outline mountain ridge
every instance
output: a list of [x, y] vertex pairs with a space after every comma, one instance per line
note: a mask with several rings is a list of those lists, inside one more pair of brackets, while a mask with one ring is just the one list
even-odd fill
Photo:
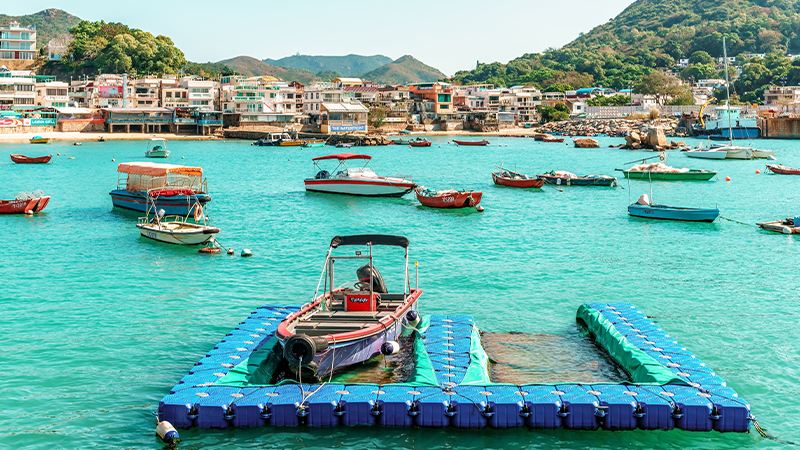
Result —
[[445, 74], [433, 67], [425, 64], [410, 55], [405, 55], [397, 59], [370, 72], [359, 75], [358, 77], [364, 80], [384, 84], [405, 84], [421, 82], [437, 81], [448, 77]]
[[310, 55], [302, 55], [298, 54], [277, 59], [272, 59], [266, 58], [261, 61], [271, 65], [280, 67], [302, 69], [307, 70], [313, 73], [328, 72], [334, 72], [342, 76], [351, 77], [361, 73], [365, 73], [376, 69], [384, 65], [392, 62], [392, 59], [383, 55], [374, 55], [368, 56], [352, 54], [340, 56]]

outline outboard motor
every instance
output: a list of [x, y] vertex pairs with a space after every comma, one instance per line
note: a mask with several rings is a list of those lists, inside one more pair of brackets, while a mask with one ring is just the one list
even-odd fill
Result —
[[329, 172], [325, 170], [321, 170], [315, 175], [315, 179], [326, 179], [330, 178], [330, 174]]
[[156, 224], [160, 224], [160, 220], [164, 217], [165, 213], [165, 209], [159, 209], [152, 220], [151, 223]]
[[372, 278], [372, 284], [373, 292], [378, 293], [388, 293], [385, 283], [378, 269], [368, 263], [357, 270], [358, 283], [355, 285], [362, 290], [369, 290], [370, 284], [370, 278]]

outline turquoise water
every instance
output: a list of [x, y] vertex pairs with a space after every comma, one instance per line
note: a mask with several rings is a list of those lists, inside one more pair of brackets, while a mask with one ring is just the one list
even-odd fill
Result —
[[[576, 308], [584, 301], [628, 301], [634, 303], [711, 367], [750, 403], [761, 424], [784, 441], [800, 441], [800, 410], [796, 399], [800, 378], [800, 361], [797, 300], [800, 289], [800, 239], [724, 221], [704, 225], [629, 218], [626, 205], [649, 190], [648, 183], [620, 181], [620, 188], [569, 188], [526, 191], [492, 186], [492, 165], [501, 163], [531, 175], [556, 168], [582, 174], [612, 174], [627, 161], [653, 155], [608, 148], [586, 150], [525, 139], [493, 139], [490, 147], [458, 148], [437, 137], [432, 148], [416, 149], [400, 146], [358, 149], [375, 157], [371, 165], [380, 175], [407, 174], [428, 187], [481, 189], [486, 212], [425, 209], [410, 195], [400, 199], [374, 199], [305, 193], [301, 179], [313, 173], [310, 159], [332, 149], [257, 148], [246, 142], [170, 142], [170, 161], [202, 166], [210, 182], [212, 223], [223, 230], [218, 239], [227, 247], [252, 249], [253, 258], [198, 254], [195, 249], [159, 244], [141, 237], [134, 226], [137, 213], [112, 209], [108, 192], [116, 186], [116, 163], [143, 159], [144, 142], [85, 143], [81, 148], [58, 142], [45, 147], [16, 144], [0, 145], [0, 198], [12, 198], [16, 192], [40, 189], [53, 197], [43, 214], [0, 216], [5, 244], [0, 263], [5, 284], [0, 292], [0, 448], [159, 448], [152, 414], [161, 398], [223, 336], [260, 304], [302, 304], [311, 299], [330, 238], [339, 233], [399, 233], [411, 238], [411, 259], [418, 261], [423, 313], [471, 313], [484, 331], [519, 331], [567, 335], [573, 332]], [[238, 430], [181, 430], [182, 448], [518, 448], [764, 448], [784, 445], [752, 434], [669, 432], [592, 432], [508, 430], [354, 429], [262, 429]], [[719, 169], [721, 180], [709, 182], [653, 183], [654, 201], [685, 206], [720, 206], [723, 216], [751, 224], [800, 214], [800, 177], [759, 174], [764, 161], [703, 161], [672, 153], [667, 162], [676, 167]], [[758, 146], [777, 150], [780, 163], [800, 167], [800, 151], [792, 141], [757, 141]], [[13, 165], [8, 153], [34, 154], [60, 152], [49, 165]], [[603, 146], [622, 140], [601, 138]]]

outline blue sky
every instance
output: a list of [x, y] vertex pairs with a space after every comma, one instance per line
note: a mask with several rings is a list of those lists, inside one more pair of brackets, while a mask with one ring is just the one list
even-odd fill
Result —
[[634, 0], [480, 0], [458, 0], [388, 2], [357, 0], [336, 2], [318, 0], [296, 1], [264, 1], [228, 2], [216, 0], [168, 1], [140, 0], [125, 3], [124, 9], [118, 2], [90, 0], [27, 0], [18, 2], [4, 1], [0, 13], [12, 15], [30, 14], [47, 8], [62, 9], [85, 20], [119, 22], [153, 33], [171, 37], [189, 60], [201, 62], [221, 60], [240, 55], [275, 59], [296, 53], [317, 55], [380, 54], [395, 58], [408, 54], [451, 75], [458, 70], [474, 68], [476, 62], [504, 62], [526, 53], [542, 51], [549, 47], [559, 47], [615, 16]]

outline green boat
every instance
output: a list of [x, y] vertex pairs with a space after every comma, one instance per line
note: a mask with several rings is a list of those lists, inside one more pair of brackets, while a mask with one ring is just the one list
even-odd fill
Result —
[[698, 170], [694, 169], [687, 172], [664, 172], [642, 171], [622, 170], [623, 173], [626, 178], [637, 180], [668, 181], [707, 181], [716, 176], [718, 172], [714, 171]]
[[303, 144], [303, 147], [308, 148], [324, 147], [325, 146], [325, 142], [308, 142]]

